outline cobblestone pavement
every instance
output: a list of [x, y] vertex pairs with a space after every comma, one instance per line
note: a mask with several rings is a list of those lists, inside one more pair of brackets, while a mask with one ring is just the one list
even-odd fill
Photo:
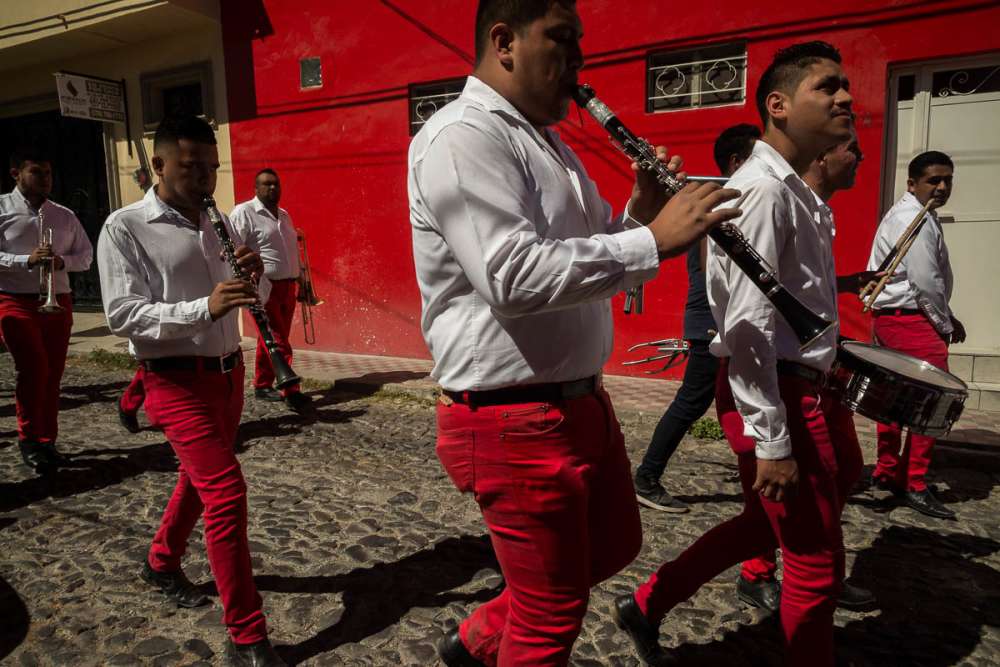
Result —
[[[477, 604], [495, 594], [500, 583], [475, 504], [454, 490], [433, 454], [434, 423], [430, 400], [344, 384], [353, 390], [318, 391], [318, 418], [306, 424], [279, 406], [246, 400], [241, 458], [249, 486], [251, 546], [257, 580], [278, 650], [291, 663], [315, 665], [434, 665], [433, 642]], [[21, 465], [17, 454], [10, 358], [0, 357], [0, 663], [15, 665], [219, 665], [225, 636], [218, 602], [197, 610], [176, 610], [137, 579], [138, 569], [175, 479], [175, 460], [160, 434], [149, 430], [131, 436], [118, 426], [113, 403], [129, 376], [76, 361], [66, 370], [61, 417], [61, 449], [72, 456], [72, 466], [48, 481], [31, 476]], [[852, 581], [876, 592], [882, 611], [837, 614], [837, 640], [844, 665], [1000, 665], [1000, 458], [975, 448], [941, 448], [933, 472], [942, 498], [959, 513], [956, 523], [926, 519], [865, 488], [854, 495], [844, 515]], [[687, 438], [671, 465], [666, 486], [694, 508], [685, 516], [643, 511], [645, 545], [636, 563], [596, 589], [572, 660], [575, 665], [637, 665], [630, 646], [609, 620], [613, 596], [631, 589], [665, 558], [672, 557], [717, 522], [741, 508], [734, 462], [725, 443]], [[674, 610], [662, 625], [664, 643], [679, 648], [685, 665], [779, 665], [781, 640], [773, 620], [736, 602], [734, 568]], [[655, 423], [655, 415], [621, 412], [631, 457], [637, 462]], [[186, 562], [187, 573], [214, 595], [200, 532], [196, 530]]]

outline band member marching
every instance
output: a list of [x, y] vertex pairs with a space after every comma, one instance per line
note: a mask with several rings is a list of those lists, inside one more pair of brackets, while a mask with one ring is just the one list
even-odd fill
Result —
[[[670, 459], [693, 423], [703, 416], [713, 402], [718, 360], [708, 349], [715, 327], [706, 293], [704, 266], [704, 250], [707, 239], [690, 247], [686, 255], [688, 275], [688, 293], [684, 315], [684, 338], [689, 344], [689, 353], [682, 383], [674, 399], [658, 423], [642, 460], [635, 472], [634, 480], [637, 499], [640, 504], [661, 511], [672, 513], [683, 513], [689, 511], [687, 505], [666, 491], [660, 481]], [[753, 125], [742, 124], [728, 128], [721, 133], [714, 144], [714, 157], [721, 174], [729, 178], [749, 156], [754, 142], [760, 135], [760, 130]]]
[[[948, 370], [948, 344], [964, 342], [966, 335], [964, 327], [948, 306], [953, 287], [953, 278], [948, 251], [936, 210], [947, 203], [952, 191], [954, 166], [949, 156], [937, 151], [928, 151], [915, 157], [908, 165], [907, 191], [884, 216], [876, 233], [868, 265], [869, 269], [877, 269], [914, 218], [925, 205], [929, 205], [916, 236], [893, 276], [874, 301], [874, 335], [879, 344], [919, 358], [943, 370]], [[925, 477], [931, 461], [935, 438], [908, 432], [901, 454], [901, 430], [897, 427], [878, 424], [878, 460], [872, 479], [876, 485], [901, 496], [907, 506], [932, 517], [951, 519], [956, 515], [936, 498], [926, 484]]]
[[[289, 336], [296, 307], [297, 292], [302, 275], [296, 230], [287, 211], [278, 206], [281, 196], [281, 185], [277, 173], [268, 167], [259, 171], [255, 177], [255, 197], [236, 206], [230, 216], [233, 224], [243, 238], [252, 239], [259, 248], [267, 277], [271, 283], [271, 291], [265, 308], [275, 340], [287, 362], [291, 364], [292, 354]], [[278, 392], [272, 386], [275, 376], [264, 341], [258, 338], [254, 378], [255, 398], [277, 402], [283, 399], [292, 410], [300, 412], [310, 408], [311, 398], [301, 393], [298, 383]]]
[[[97, 244], [103, 299], [110, 330], [129, 339], [131, 350], [142, 365], [146, 412], [151, 424], [164, 432], [180, 463], [178, 480], [140, 574], [180, 607], [196, 607], [208, 601], [186, 577], [180, 567], [189, 537], [199, 518], [203, 516], [207, 555], [222, 603], [229, 636], [226, 653], [232, 665], [284, 665], [269, 643], [261, 599], [253, 581], [248, 543], [246, 485], [233, 448], [243, 404], [244, 365], [239, 347], [238, 308], [255, 305], [258, 297], [251, 281], [234, 279], [231, 266], [219, 256], [223, 247], [202, 207], [203, 199], [214, 191], [219, 163], [215, 137], [208, 123], [190, 116], [165, 119], [156, 131], [152, 164], [160, 182], [140, 201], [110, 214]], [[260, 274], [263, 268], [258, 255], [243, 245], [234, 251], [240, 268]]]
[[[712, 241], [709, 245], [707, 276], [709, 298], [720, 335], [712, 342], [712, 352], [723, 358], [716, 399], [721, 420], [735, 450], [745, 434], [753, 446], [738, 457], [745, 502], [743, 513], [709, 531], [676, 559], [665, 564], [633, 594], [617, 598], [615, 608], [618, 624], [629, 633], [645, 662], [659, 665], [671, 657], [658, 643], [658, 626], [667, 613], [708, 581], [735, 564], [775, 546], [782, 547], [785, 571], [780, 610], [789, 665], [833, 666], [833, 613], [844, 572], [844, 550], [840, 522], [843, 493], [860, 475], [861, 450], [848, 425], [852, 416], [822, 386], [836, 354], [837, 326], [831, 326], [804, 349], [785, 318], [745, 272]], [[836, 48], [819, 41], [781, 49], [763, 74], [757, 90], [757, 104], [765, 129], [752, 154], [727, 184], [745, 191], [744, 212], [736, 223], [750, 243], [779, 274], [788, 291], [825, 320], [837, 320], [837, 290], [832, 249], [833, 223], [800, 177], [820, 153], [852, 137], [851, 97]]]
[[689, 187], [663, 207], [666, 192], [645, 172], [639, 175], [627, 210], [631, 217], [650, 226], [628, 230], [616, 223], [576, 156], [550, 127], [565, 118], [583, 60], [579, 44], [582, 28], [572, 0], [537, 2], [479, 1], [476, 20], [476, 66], [460, 98], [434, 114], [410, 146], [408, 186], [415, 264], [423, 304], [422, 329], [435, 363], [432, 374], [445, 390], [437, 406], [439, 458], [458, 489], [476, 495], [507, 585], [502, 594], [482, 606], [437, 645], [447, 665], [566, 665], [585, 613], [590, 588], [632, 561], [641, 544], [641, 528], [623, 438], [599, 375], [613, 344], [610, 296], [655, 276], [661, 256], [675, 255], [735, 211], [707, 212], [738, 194], [711, 184]]
[[87, 271], [93, 260], [93, 249], [84, 229], [72, 211], [48, 199], [52, 189], [52, 167], [49, 157], [37, 149], [15, 150], [10, 159], [10, 173], [16, 184], [12, 192], [0, 196], [0, 336], [13, 357], [16, 371], [15, 397], [19, 448], [24, 463], [38, 473], [49, 473], [65, 462], [56, 447], [60, 390], [72, 323], [72, 298], [68, 273]]

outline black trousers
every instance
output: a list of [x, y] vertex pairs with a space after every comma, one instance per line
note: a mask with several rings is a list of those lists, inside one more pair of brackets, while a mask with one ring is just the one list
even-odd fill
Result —
[[657, 482], [664, 473], [668, 461], [693, 423], [705, 414], [714, 399], [716, 377], [720, 361], [710, 353], [708, 341], [692, 340], [682, 384], [673, 401], [659, 421], [643, 459], [637, 470], [637, 475]]

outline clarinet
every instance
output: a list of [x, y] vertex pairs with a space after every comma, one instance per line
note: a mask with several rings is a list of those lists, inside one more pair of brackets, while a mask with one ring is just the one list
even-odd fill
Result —
[[[801, 349], [805, 349], [817, 340], [835, 324], [821, 317], [802, 303], [778, 281], [775, 271], [751, 245], [734, 224], [726, 222], [717, 226], [707, 234], [768, 298], [787, 323], [799, 340]], [[672, 193], [678, 192], [686, 185], [657, 158], [653, 147], [646, 141], [634, 135], [597, 96], [589, 85], [580, 85], [573, 94], [574, 101], [583, 108], [603, 127], [608, 131], [618, 148], [642, 168], [655, 174], [657, 180]]]
[[[275, 387], [282, 389], [300, 383], [301, 379], [292, 369], [281, 353], [271, 331], [265, 310], [258, 297], [257, 301], [248, 308], [266, 348], [270, 362], [275, 374]], [[221, 215], [212, 196], [206, 194], [201, 203], [221, 244], [227, 260], [235, 277], [250, 282], [250, 277], [238, 263], [235, 253], [235, 248]]]

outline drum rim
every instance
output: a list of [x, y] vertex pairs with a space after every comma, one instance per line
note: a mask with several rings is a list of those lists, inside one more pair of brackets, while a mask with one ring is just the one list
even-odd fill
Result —
[[[955, 380], [962, 388], [942, 387], [933, 383], [910, 376], [891, 369], [886, 369], [898, 374], [910, 381], [932, 389], [944, 392], [963, 392], [968, 393], [968, 384], [963, 380], [949, 371], [944, 370], [936, 367], [923, 360], [917, 359], [936, 371], [946, 374]], [[852, 347], [867, 348], [874, 348], [916, 358], [910, 355], [888, 347], [852, 340], [839, 343], [842, 348], [863, 362], [870, 363], [877, 366], [877, 364], [858, 355], [853, 353], [850, 348]]]

